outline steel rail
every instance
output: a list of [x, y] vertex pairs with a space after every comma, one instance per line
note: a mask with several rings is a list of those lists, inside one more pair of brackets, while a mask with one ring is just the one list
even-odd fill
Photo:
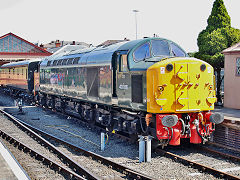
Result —
[[42, 137], [26, 126], [17, 118], [8, 113], [1, 109], [0, 108], [0, 112], [9, 118], [13, 122], [21, 129], [26, 132], [33, 138], [42, 144], [43, 144], [51, 150], [53, 151], [53, 153], [57, 154], [58, 158], [64, 163], [77, 174], [87, 179], [99, 179], [101, 178], [97, 175], [89, 171], [85, 168], [73, 160], [64, 153], [56, 148], [56, 147]]
[[239, 162], [240, 162], [240, 157], [232, 155], [218, 151], [201, 145], [199, 146], [198, 147], [198, 148], [209, 152], [209, 153], [216, 154], [220, 156], [234, 161]]
[[240, 180], [240, 177], [235, 176], [224, 172], [220, 171], [208, 166], [192, 161], [180, 156], [175, 154], [158, 148], [158, 149], [154, 150], [158, 153], [164, 156], [172, 159], [176, 161], [178, 161], [186, 165], [189, 165], [198, 169], [201, 171], [204, 171], [212, 174], [216, 176], [221, 178], [225, 178], [235, 180]]
[[20, 150], [24, 151], [25, 153], [29, 153], [31, 156], [40, 161], [42, 161], [42, 163], [46, 164], [52, 169], [61, 173], [71, 179], [77, 179], [84, 180], [85, 178], [79, 175], [74, 172], [69, 170], [45, 156], [39, 152], [36, 151], [32, 149], [25, 144], [7, 134], [7, 133], [0, 129], [0, 136], [4, 139], [6, 139], [9, 143], [14, 144], [14, 146], [18, 148]]
[[224, 148], [227, 149], [240, 153], [240, 150], [235, 148], [224, 145], [218, 143], [212, 142], [206, 142], [206, 144], [211, 145], [218, 147]]
[[[122, 165], [110, 160], [105, 158], [102, 156], [92, 152], [85, 150], [70, 143], [58, 138], [57, 137], [50, 134], [32, 126], [26, 123], [21, 120], [14, 117], [15, 118], [15, 120], [29, 128], [37, 133], [47, 137], [63, 144], [69, 147], [74, 150], [82, 153], [82, 155], [84, 155], [93, 159], [113, 169], [121, 172], [131, 179], [137, 179], [150, 180], [154, 179], [154, 178], [144, 174], [135, 170]], [[13, 117], [13, 116], [5, 112], [5, 114], [11, 117]]]

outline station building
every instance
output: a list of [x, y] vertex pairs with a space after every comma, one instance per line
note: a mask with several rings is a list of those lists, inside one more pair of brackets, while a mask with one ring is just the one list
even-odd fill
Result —
[[0, 66], [3, 64], [10, 62], [14, 62], [23, 60], [34, 59], [49, 56], [53, 53], [51, 53], [38, 46], [33, 44], [14, 34], [10, 32], [10, 33], [7, 34], [0, 37]]
[[238, 109], [240, 109], [240, 95], [239, 91], [240, 87], [240, 42], [226, 49], [221, 53], [223, 53], [225, 57], [224, 76], [224, 107]]

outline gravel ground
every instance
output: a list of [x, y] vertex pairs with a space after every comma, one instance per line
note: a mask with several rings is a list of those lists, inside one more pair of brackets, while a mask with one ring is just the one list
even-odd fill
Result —
[[[24, 132], [20, 130], [17, 126], [7, 119], [5, 118], [0, 118], [0, 122], [1, 126], [0, 129], [2, 130], [13, 137], [19, 140], [23, 143], [29, 146], [30, 148], [35, 150], [43, 154], [47, 157], [53, 160], [64, 167], [67, 168], [63, 163], [56, 155], [52, 153], [47, 149], [39, 144], [38, 142], [34, 140], [30, 137]], [[81, 155], [80, 153], [77, 153], [69, 151], [68, 148], [66, 148], [60, 145], [60, 147], [58, 144], [58, 149], [65, 153], [66, 154], [72, 159], [76, 162], [92, 171], [92, 172], [97, 174], [105, 179], [122, 179], [126, 176], [125, 175], [120, 173], [97, 162], [91, 159]]]
[[[32, 106], [23, 106], [24, 115], [19, 114], [16, 107], [8, 107], [14, 105], [13, 100], [10, 98], [5, 96], [4, 98], [0, 96], [0, 106], [8, 105], [7, 111], [15, 115], [20, 119], [38, 128], [43, 130], [80, 147], [85, 149], [96, 153], [122, 164], [146, 174], [153, 177], [157, 179], [218, 179], [211, 175], [203, 173], [201, 173], [197, 170], [190, 167], [185, 166], [180, 163], [175, 162], [170, 159], [156, 155], [157, 154], [152, 154], [152, 161], [149, 163], [138, 163], [138, 146], [135, 144], [131, 144], [125, 141], [118, 139], [114, 137], [110, 137], [106, 147], [105, 151], [100, 151], [100, 133], [86, 127], [84, 127], [76, 120], [71, 118], [67, 118], [54, 112], [47, 110], [46, 111], [40, 108]], [[114, 179], [114, 177], [109, 177], [109, 179]], [[102, 169], [97, 169], [100, 171]]]
[[[39, 161], [32, 157], [31, 156], [30, 154], [27, 154], [17, 148], [4, 139], [1, 138], [1, 139], [18, 161], [27, 173], [31, 179], [47, 179], [51, 180], [57, 179], [62, 180], [60, 179], [65, 179], [63, 176], [48, 168]], [[1, 128], [6, 126], [3, 125], [6, 123], [8, 123], [8, 127], [10, 127], [10, 121], [1, 115], [0, 116], [0, 120]], [[19, 137], [20, 133], [22, 136], [22, 132], [18, 132], [20, 131], [18, 128], [14, 129], [16, 128], [12, 129], [12, 132], [15, 132], [15, 135]], [[5, 128], [4, 128], [4, 132], [9, 131], [9, 129]], [[30, 139], [29, 143], [31, 143], [33, 141]]]

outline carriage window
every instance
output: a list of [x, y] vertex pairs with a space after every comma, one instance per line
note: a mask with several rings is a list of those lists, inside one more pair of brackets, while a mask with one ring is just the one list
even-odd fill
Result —
[[127, 55], [122, 55], [121, 57], [120, 70], [122, 72], [127, 72], [128, 68], [127, 65]]
[[152, 43], [152, 51], [154, 56], [170, 56], [170, 52], [168, 42], [164, 40], [153, 40]]
[[133, 55], [136, 62], [137, 61], [141, 61], [146, 59], [150, 57], [149, 43], [146, 43], [136, 49]]
[[184, 51], [179, 48], [179, 47], [172, 43], [170, 44], [173, 55], [177, 57], [186, 57], [186, 55]]

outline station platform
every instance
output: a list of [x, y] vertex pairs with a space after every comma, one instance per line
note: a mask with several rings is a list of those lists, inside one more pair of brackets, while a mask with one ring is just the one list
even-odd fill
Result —
[[212, 142], [222, 146], [222, 147], [233, 148], [234, 151], [240, 152], [239, 150], [240, 148], [240, 110], [238, 109], [233, 109], [224, 107], [220, 107], [216, 106], [214, 111], [223, 113], [224, 117], [224, 121], [220, 124], [217, 124], [213, 136], [213, 140]]
[[3, 143], [0, 139], [0, 180], [30, 180], [29, 176], [28, 176], [24, 170], [11, 153], [8, 149]]
[[235, 129], [240, 130], [240, 109], [234, 109], [223, 107], [217, 107], [219, 106], [215, 107], [214, 113], [215, 112], [220, 112], [224, 114], [224, 122], [222, 122], [226, 125], [231, 126]]

